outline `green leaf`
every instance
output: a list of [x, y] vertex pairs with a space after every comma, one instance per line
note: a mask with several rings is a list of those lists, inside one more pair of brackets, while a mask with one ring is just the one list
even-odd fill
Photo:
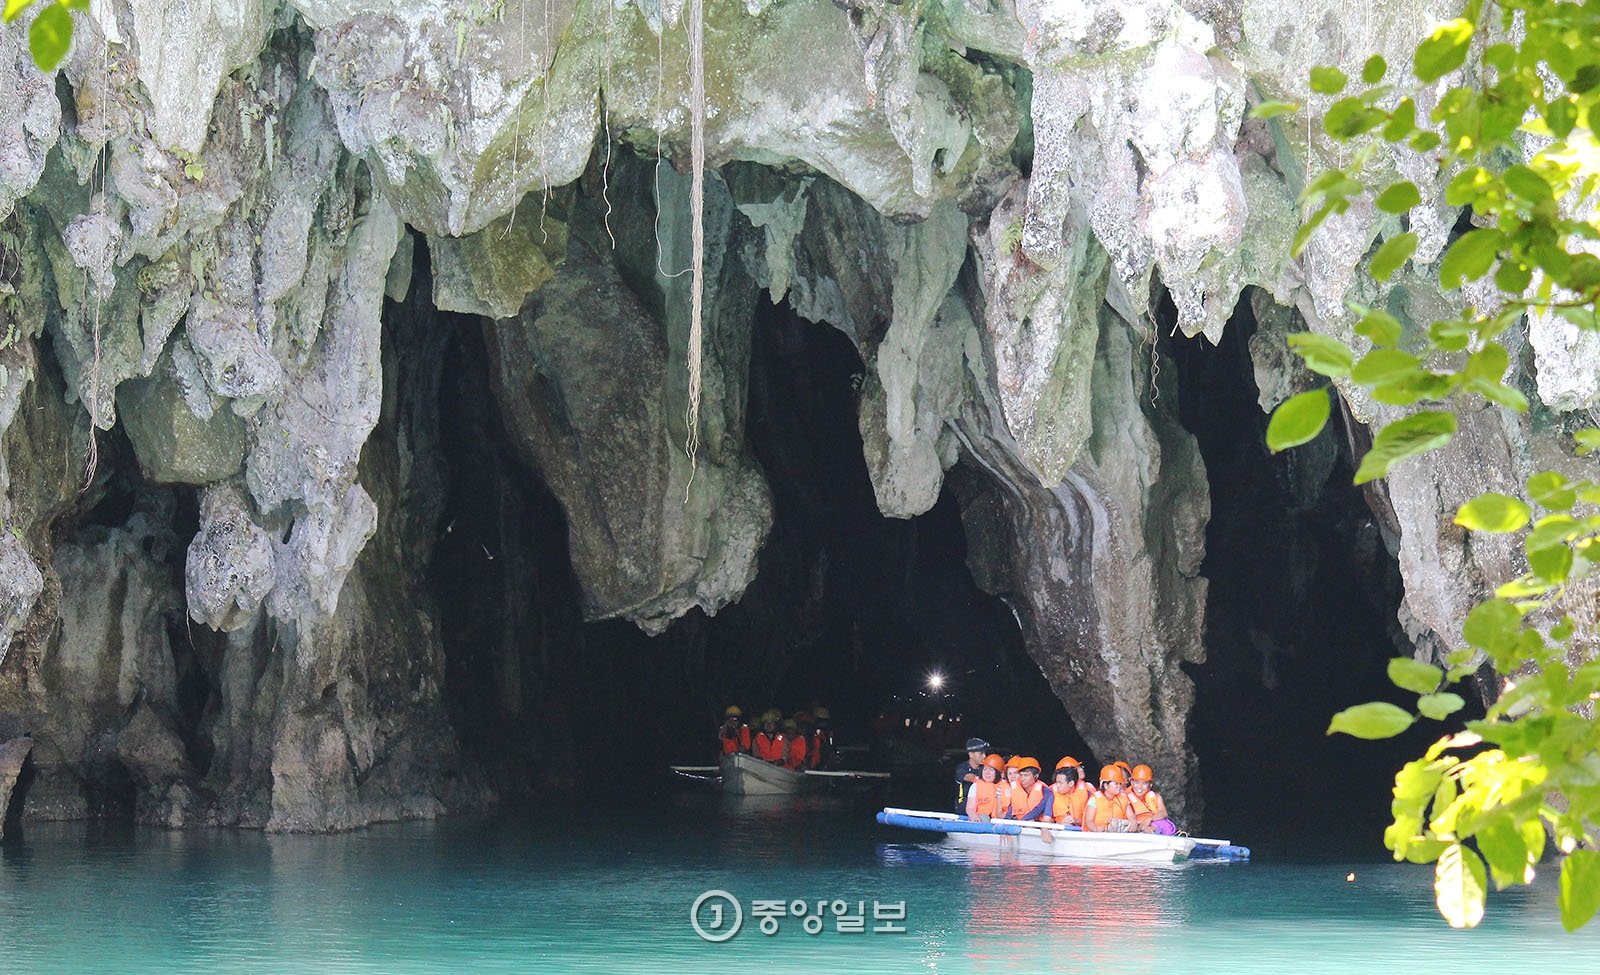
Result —
[[1514, 605], [1503, 599], [1492, 599], [1479, 604], [1469, 611], [1463, 623], [1463, 636], [1468, 643], [1483, 650], [1492, 657], [1498, 658], [1514, 649], [1522, 621], [1522, 614]]
[[1585, 455], [1600, 449], [1600, 429], [1585, 429], [1575, 432], [1574, 437], [1579, 455]]
[[1413, 100], [1405, 97], [1392, 111], [1389, 121], [1384, 125], [1382, 135], [1385, 140], [1391, 142], [1397, 142], [1412, 134], [1416, 129], [1415, 110], [1415, 104]]
[[1446, 848], [1437, 861], [1435, 883], [1436, 902], [1440, 912], [1453, 928], [1474, 928], [1483, 918], [1487, 883], [1483, 863], [1476, 853], [1456, 842]]
[[1414, 63], [1414, 74], [1421, 81], [1433, 83], [1445, 74], [1461, 66], [1465, 59], [1474, 29], [1470, 21], [1458, 18], [1440, 26], [1416, 48]]
[[1521, 833], [1510, 821], [1504, 818], [1497, 818], [1475, 832], [1473, 837], [1480, 852], [1487, 861], [1497, 888], [1503, 888], [1510, 885], [1530, 883], [1533, 878], [1533, 870], [1528, 848]]
[[1481, 378], [1492, 381], [1498, 382], [1505, 373], [1509, 362], [1507, 350], [1500, 344], [1492, 342], [1471, 354], [1461, 373], [1464, 378]]
[[1391, 467], [1397, 462], [1444, 446], [1456, 434], [1457, 422], [1454, 414], [1438, 411], [1422, 411], [1393, 422], [1379, 431], [1371, 447], [1363, 458], [1353, 482], [1359, 485], [1387, 475]]
[[1403, 334], [1403, 329], [1400, 323], [1393, 315], [1378, 309], [1369, 309], [1355, 326], [1355, 331], [1360, 335], [1381, 346], [1398, 344]]
[[1405, 376], [1398, 380], [1385, 383], [1372, 389], [1373, 398], [1379, 402], [1391, 405], [1408, 406], [1426, 399], [1442, 399], [1450, 392], [1450, 382], [1446, 377], [1420, 372]]
[[1297, 112], [1301, 107], [1295, 103], [1286, 101], [1267, 101], [1256, 105], [1249, 113], [1251, 118], [1269, 119]]
[[1553, 192], [1547, 180], [1524, 164], [1510, 166], [1501, 177], [1507, 188], [1512, 194], [1532, 203], [1537, 203], [1553, 199]]
[[1450, 692], [1426, 694], [1418, 698], [1418, 709], [1425, 716], [1434, 720], [1442, 720], [1464, 707], [1465, 701], [1461, 696]]
[[1392, 214], [1402, 214], [1421, 203], [1420, 193], [1414, 184], [1408, 180], [1392, 184], [1379, 195], [1375, 202], [1379, 209]]
[[56, 69], [69, 51], [72, 39], [73, 24], [70, 12], [63, 5], [52, 3], [43, 8], [35, 18], [29, 29], [29, 48], [36, 65], [42, 71], [48, 73]]
[[1460, 507], [1454, 519], [1455, 523], [1471, 530], [1495, 533], [1503, 533], [1517, 531], [1526, 525], [1531, 517], [1531, 508], [1519, 498], [1496, 492], [1488, 492], [1479, 495]]
[[1495, 279], [1496, 287], [1503, 292], [1513, 295], [1519, 295], [1526, 290], [1532, 279], [1532, 270], [1529, 266], [1513, 260], [1506, 260], [1501, 263], [1496, 271]]
[[1531, 476], [1527, 481], [1527, 488], [1532, 499], [1547, 509], [1559, 511], [1569, 510], [1576, 501], [1576, 491], [1568, 480], [1561, 474], [1551, 471], [1541, 471]]
[[1545, 120], [1553, 135], [1558, 139], [1565, 139], [1575, 128], [1578, 117], [1578, 110], [1571, 96], [1563, 96], [1551, 101], [1545, 108]]
[[1378, 280], [1388, 280], [1415, 252], [1418, 241], [1415, 233], [1408, 231], [1389, 238], [1373, 256], [1370, 267], [1371, 274]]
[[1348, 80], [1346, 74], [1338, 68], [1329, 66], [1314, 66], [1310, 72], [1310, 87], [1313, 92], [1328, 95], [1337, 94], [1345, 88]]
[[1434, 665], [1406, 657], [1397, 657], [1389, 660], [1387, 666], [1388, 677], [1392, 683], [1401, 688], [1420, 694], [1429, 694], [1437, 689], [1442, 677], [1442, 669]]
[[1575, 931], [1591, 920], [1600, 909], [1600, 852], [1586, 849], [1578, 849], [1569, 854], [1561, 869], [1559, 901], [1562, 923], [1566, 931]]
[[1416, 356], [1396, 349], [1378, 348], [1368, 353], [1351, 368], [1350, 377], [1357, 383], [1364, 386], [1375, 386], [1397, 381], [1421, 370], [1421, 362]]
[[1330, 416], [1331, 404], [1328, 390], [1320, 389], [1299, 394], [1280, 404], [1273, 414], [1266, 433], [1267, 444], [1274, 453], [1309, 442], [1320, 433]]
[[1329, 377], [1341, 377], [1349, 374], [1353, 359], [1352, 351], [1341, 341], [1333, 337], [1311, 332], [1291, 333], [1287, 339], [1289, 347], [1297, 353], [1311, 370]]
[[4, 12], [0, 17], [5, 23], [9, 23], [16, 19], [19, 15], [36, 1], [34, 0], [5, 0]]
[[1382, 113], [1372, 109], [1361, 98], [1345, 97], [1330, 106], [1323, 118], [1323, 129], [1331, 137], [1341, 140], [1347, 140], [1384, 124], [1385, 118]]
[[1361, 739], [1374, 740], [1390, 738], [1404, 731], [1414, 723], [1416, 717], [1392, 704], [1384, 702], [1371, 702], [1345, 709], [1334, 715], [1326, 734], [1344, 733]]
[[1565, 544], [1559, 544], [1542, 547], [1534, 547], [1530, 544], [1525, 548], [1530, 570], [1540, 578], [1552, 583], [1559, 584], [1565, 582], [1569, 576], [1573, 562], [1573, 550]]
[[1367, 59], [1363, 66], [1362, 73], [1362, 79], [1365, 84], [1372, 85], [1376, 84], [1382, 80], [1387, 70], [1387, 63], [1383, 57], [1375, 54]]
[[1445, 254], [1439, 268], [1440, 284], [1447, 289], [1459, 287], [1463, 282], [1476, 280], [1486, 274], [1494, 262], [1506, 237], [1501, 231], [1491, 228], [1479, 228], [1471, 231], [1456, 240]]

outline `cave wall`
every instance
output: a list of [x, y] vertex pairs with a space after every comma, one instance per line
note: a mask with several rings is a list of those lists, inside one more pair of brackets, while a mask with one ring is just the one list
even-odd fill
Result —
[[[109, 0], [78, 16], [75, 49], [53, 80], [30, 65], [19, 24], [0, 31], [0, 203], [0, 428], [0, 726], [32, 734], [37, 815], [82, 815], [111, 786], [147, 820], [318, 829], [473, 807], [490, 796], [461, 752], [439, 688], [448, 671], [427, 567], [441, 536], [438, 419], [441, 311], [482, 328], [494, 397], [518, 464], [540, 478], [563, 514], [584, 618], [625, 620], [651, 633], [734, 605], [759, 575], [773, 493], [744, 436], [750, 323], [761, 295], [847, 334], [865, 363], [858, 426], [878, 508], [892, 518], [929, 511], [957, 462], [983, 475], [960, 490], [973, 578], [1012, 607], [1034, 659], [1097, 754], [1147, 757], [1183, 802], [1199, 795], [1187, 727], [1193, 689], [1179, 665], [1200, 660], [1207, 482], [1198, 450], [1174, 414], [1175, 378], [1156, 362], [1154, 306], [1167, 295], [1183, 334], [1220, 336], [1244, 287], [1259, 288], [1261, 326], [1250, 343], [1263, 410], [1307, 384], [1282, 336], [1304, 326], [1360, 344], [1346, 300], [1386, 305], [1411, 324], [1467, 295], [1442, 296], [1426, 280], [1456, 221], [1426, 160], [1397, 146], [1371, 165], [1416, 179], [1426, 198], [1407, 218], [1421, 239], [1415, 264], [1391, 287], [1364, 274], [1365, 255], [1400, 224], [1359, 202], [1289, 262], [1295, 192], [1336, 152], [1299, 120], [1245, 121], [1250, 97], [1317, 99], [1303, 88], [1310, 64], [1356, 65], [1374, 50], [1403, 71], [1419, 22], [1449, 4], [1354, 15], [1331, 0], [1113, 3], [765, 0], [708, 4], [707, 358], [697, 461], [686, 458], [688, 179], [652, 159], [689, 156], [683, 4], [387, 2]], [[1406, 590], [1401, 621], [1422, 654], [1455, 644], [1461, 610], [1509, 565], [1510, 550], [1468, 542], [1447, 517], [1456, 502], [1545, 466], [1570, 466], [1560, 434], [1600, 404], [1600, 350], [1559, 323], [1533, 322], [1512, 368], [1538, 405], [1527, 418], [1468, 409], [1449, 449], [1403, 466], [1368, 497], [1390, 528]], [[1341, 386], [1353, 432], [1394, 415]], [[113, 488], [133, 498], [113, 522], [91, 514]]]

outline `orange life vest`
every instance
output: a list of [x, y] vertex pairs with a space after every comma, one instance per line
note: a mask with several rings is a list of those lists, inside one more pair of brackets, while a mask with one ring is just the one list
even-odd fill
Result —
[[807, 764], [809, 768], [815, 769], [820, 767], [825, 749], [831, 748], [832, 740], [831, 735], [827, 730], [820, 728], [813, 730], [809, 738], [807, 750]]
[[1028, 790], [1020, 782], [1010, 790], [1009, 801], [1010, 807], [1007, 817], [1013, 819], [1020, 819], [1031, 811], [1044, 800], [1045, 785], [1036, 781], [1032, 790]]
[[1133, 810], [1126, 794], [1121, 794], [1114, 797], [1102, 792], [1093, 796], [1086, 808], [1085, 818], [1083, 823], [1084, 829], [1092, 831], [1106, 831], [1110, 822], [1115, 819], [1134, 820]]
[[761, 760], [776, 763], [784, 762], [786, 755], [786, 740], [782, 733], [768, 733], [763, 731], [757, 733], [754, 737], [753, 754]]
[[1097, 791], [1093, 786], [1079, 780], [1066, 793], [1053, 792], [1051, 820], [1057, 823], [1083, 825], [1086, 807], [1089, 800]]
[[795, 737], [788, 739], [786, 751], [783, 763], [785, 767], [795, 771], [802, 768], [807, 764], [807, 738], [803, 735], [796, 735]]
[[1146, 825], [1154, 820], [1168, 818], [1167, 811], [1162, 797], [1154, 790], [1148, 791], [1142, 799], [1130, 791], [1127, 795], [1132, 812], [1141, 826]]
[[968, 808], [972, 817], [976, 818], [986, 816], [993, 818], [997, 815], [998, 790], [1006, 784], [1002, 782], [993, 783], [980, 781], [970, 785], [969, 795], [971, 799]]
[[725, 728], [720, 733], [721, 752], [725, 755], [740, 752], [749, 752], [751, 748], [751, 738], [749, 726], [741, 725], [736, 733], [729, 734]]

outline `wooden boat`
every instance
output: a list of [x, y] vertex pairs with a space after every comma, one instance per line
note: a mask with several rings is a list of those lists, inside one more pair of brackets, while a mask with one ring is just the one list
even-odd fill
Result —
[[[878, 823], [941, 834], [950, 845], [1066, 859], [1153, 864], [1170, 864], [1192, 859], [1248, 860], [1250, 850], [1223, 841], [1144, 833], [1096, 833], [1050, 823], [1043, 824], [1001, 820], [971, 821], [950, 813], [888, 808], [877, 814]], [[1042, 835], [1047, 831], [1051, 834], [1048, 840]]]
[[672, 771], [680, 776], [709, 784], [719, 784], [724, 792], [731, 795], [754, 796], [791, 795], [842, 790], [857, 790], [882, 785], [890, 778], [890, 773], [861, 771], [791, 770], [766, 762], [744, 753], [723, 756], [719, 766], [671, 766]]

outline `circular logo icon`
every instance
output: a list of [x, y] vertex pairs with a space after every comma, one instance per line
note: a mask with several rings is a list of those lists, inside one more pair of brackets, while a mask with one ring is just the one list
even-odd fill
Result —
[[692, 904], [690, 911], [691, 924], [695, 932], [702, 940], [715, 943], [725, 941], [735, 936], [742, 927], [743, 913], [739, 901], [725, 890], [713, 889], [701, 893]]

